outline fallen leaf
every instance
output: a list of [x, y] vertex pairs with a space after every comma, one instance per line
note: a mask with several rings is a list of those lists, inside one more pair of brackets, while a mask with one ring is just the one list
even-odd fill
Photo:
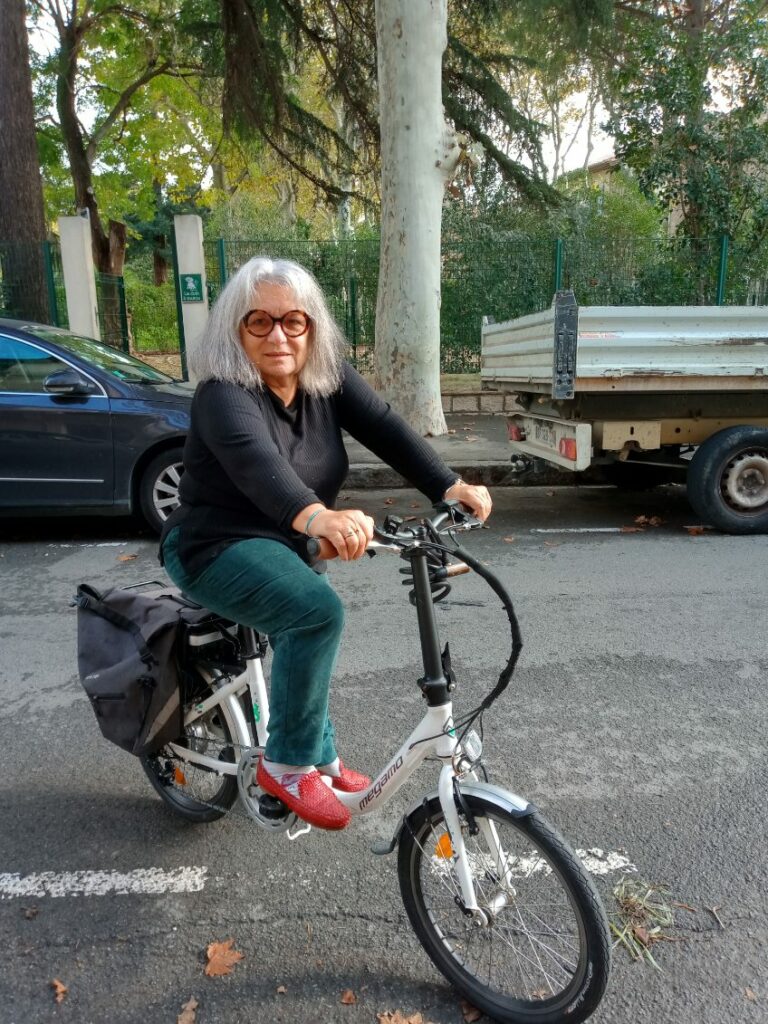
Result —
[[621, 533], [633, 533], [644, 532], [641, 526], [630, 526], [626, 525], [621, 527]]
[[24, 915], [27, 920], [31, 920], [37, 917], [39, 912], [39, 908], [35, 906], [31, 907], [23, 908]]
[[699, 536], [705, 533], [705, 526], [687, 526], [684, 527], [690, 536]]
[[206, 950], [208, 961], [205, 968], [205, 974], [210, 977], [226, 976], [232, 973], [232, 969], [235, 964], [244, 958], [243, 954], [233, 949], [234, 939], [229, 939], [222, 942], [211, 943]]
[[454, 434], [456, 433], [456, 429], [454, 428], [449, 428], [447, 431], [448, 434]]
[[476, 442], [481, 440], [482, 439], [478, 436], [474, 435], [467, 435], [465, 439], [466, 441], [471, 442]]
[[544, 999], [548, 998], [551, 994], [550, 990], [543, 987], [535, 990], [531, 993], [533, 998], [538, 999]]
[[395, 499], [390, 497], [391, 498], [388, 498], [384, 499], [384, 505], [386, 506], [390, 506], [394, 504], [395, 503]]
[[544, 542], [544, 546], [549, 547], [553, 547], [560, 546], [562, 542], [558, 541], [549, 541], [545, 540]]
[[199, 1005], [198, 1001], [192, 996], [189, 1001], [183, 1005], [181, 1014], [177, 1018], [177, 1024], [196, 1024], [196, 1010]]
[[474, 1022], [479, 1021], [482, 1015], [482, 1012], [465, 1000], [462, 1000], [460, 1005], [464, 1021], [468, 1024], [474, 1024]]
[[287, 993], [287, 989], [285, 985], [279, 985], [276, 990], [277, 995], [278, 994], [285, 994]]
[[509, 543], [513, 543], [516, 541], [516, 537], [512, 536], [506, 536], [502, 538], [504, 542]]
[[50, 982], [50, 987], [54, 990], [55, 996], [55, 1003], [61, 1004], [68, 992], [68, 987], [61, 982], [57, 977]]
[[123, 555], [119, 555], [117, 558], [118, 561], [123, 562], [133, 561], [137, 558], [137, 554], [127, 554]]
[[650, 936], [648, 930], [642, 926], [636, 925], [633, 929], [634, 937], [645, 946], [649, 946]]
[[547, 496], [554, 496], [554, 493], [556, 493], [552, 490], [548, 490], [546, 493]]
[[634, 522], [638, 525], [643, 526], [647, 525], [655, 527], [662, 525], [663, 521], [660, 516], [653, 516], [642, 515], [635, 517]]
[[353, 1005], [357, 1002], [357, 998], [354, 993], [351, 989], [347, 989], [342, 993], [340, 1002], [345, 1005]]
[[755, 992], [751, 988], [747, 987], [745, 990], [745, 996], [749, 1001], [753, 1002], [757, 1002], [757, 997]]

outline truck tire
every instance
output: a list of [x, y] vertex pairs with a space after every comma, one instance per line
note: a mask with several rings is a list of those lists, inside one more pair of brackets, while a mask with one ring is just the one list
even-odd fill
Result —
[[709, 437], [698, 449], [692, 460], [688, 474], [688, 498], [694, 510], [705, 521], [728, 533], [737, 534], [756, 534], [768, 532], [768, 428], [746, 425], [740, 425], [726, 428]]

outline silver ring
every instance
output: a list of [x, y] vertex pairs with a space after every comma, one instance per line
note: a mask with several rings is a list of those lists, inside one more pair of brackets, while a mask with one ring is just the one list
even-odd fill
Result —
[[345, 536], [348, 537], [356, 536], [357, 534], [357, 529], [354, 528], [347, 532]]

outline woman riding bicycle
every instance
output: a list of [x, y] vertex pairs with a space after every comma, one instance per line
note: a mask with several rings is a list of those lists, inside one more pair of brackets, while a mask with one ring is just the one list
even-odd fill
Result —
[[191, 425], [185, 446], [180, 508], [166, 522], [161, 541], [161, 559], [171, 579], [195, 600], [219, 614], [269, 635], [273, 650], [269, 736], [255, 781], [306, 821], [320, 828], [339, 829], [349, 824], [349, 813], [320, 775], [330, 776], [332, 787], [347, 792], [367, 789], [370, 779], [346, 767], [337, 755], [328, 707], [330, 682], [342, 633], [344, 611], [321, 566], [308, 565], [307, 538], [321, 538], [326, 556], [359, 560], [372, 536], [373, 520], [361, 510], [333, 508], [349, 467], [341, 431], [347, 431], [435, 502], [442, 498], [458, 499], [484, 521], [492, 511], [487, 488], [465, 484], [343, 358], [345, 343], [313, 275], [296, 263], [255, 256], [230, 279], [213, 308], [202, 342], [192, 358], [192, 372], [199, 382], [192, 406]]

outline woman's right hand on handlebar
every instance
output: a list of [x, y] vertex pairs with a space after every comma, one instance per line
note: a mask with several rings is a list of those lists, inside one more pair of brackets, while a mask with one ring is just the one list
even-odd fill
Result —
[[315, 514], [310, 524], [309, 535], [321, 541], [320, 558], [332, 558], [337, 556], [343, 560], [357, 560], [364, 554], [368, 543], [373, 538], [374, 520], [359, 509], [332, 510], [323, 508]]

